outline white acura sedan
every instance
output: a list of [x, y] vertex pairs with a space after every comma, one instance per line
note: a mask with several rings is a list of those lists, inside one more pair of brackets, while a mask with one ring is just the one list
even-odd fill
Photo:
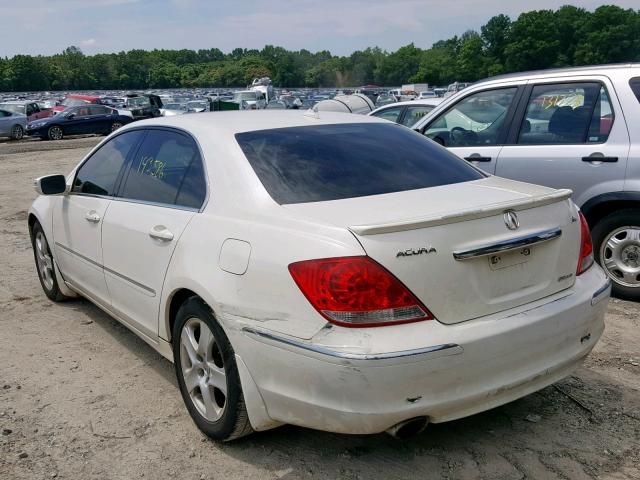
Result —
[[212, 438], [226, 440], [286, 423], [335, 432], [354, 433], [389, 432], [401, 437], [420, 430], [429, 422], [443, 422], [483, 411], [529, 394], [566, 376], [579, 365], [600, 337], [611, 284], [593, 260], [591, 241], [586, 223], [567, 192], [488, 176], [416, 132], [377, 118], [325, 112], [271, 111], [253, 113], [227, 112], [154, 119], [129, 124], [102, 141], [68, 176], [54, 175], [36, 179], [37, 197], [27, 216], [40, 280], [46, 295], [55, 302], [81, 294], [124, 324], [173, 363], [187, 409], [198, 427]]

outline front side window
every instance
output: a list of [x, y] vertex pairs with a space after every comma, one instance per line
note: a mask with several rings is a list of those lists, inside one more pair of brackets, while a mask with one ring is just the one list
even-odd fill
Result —
[[390, 193], [426, 188], [481, 179], [484, 175], [453, 154], [429, 141], [423, 136], [411, 130], [396, 124], [380, 122], [293, 127], [238, 133], [235, 137], [253, 169], [267, 191], [278, 204], [288, 204], [324, 201]]
[[113, 196], [116, 181], [130, 151], [138, 142], [142, 135], [142, 131], [131, 131], [119, 135], [106, 143], [89, 158], [79, 169], [75, 178], [72, 191], [76, 193], [80, 193], [109, 196]]
[[420, 120], [427, 114], [435, 108], [434, 106], [424, 105], [418, 105], [414, 106], [408, 106], [403, 119], [402, 124], [408, 127], [410, 127], [417, 123]]
[[514, 98], [517, 87], [479, 92], [465, 97], [429, 124], [424, 134], [438, 143], [447, 147], [482, 146], [490, 146], [497, 145], [503, 131], [508, 110]]
[[401, 112], [403, 107], [395, 107], [389, 108], [383, 110], [379, 112], [374, 113], [373, 116], [394, 122], [396, 122]]
[[122, 189], [118, 196], [129, 199], [149, 202], [166, 205], [173, 205], [197, 209], [201, 207], [206, 196], [206, 184], [202, 160], [198, 149], [193, 139], [181, 133], [164, 130], [149, 130], [133, 160]]
[[594, 82], [584, 83], [575, 83], [538, 85], [533, 88], [528, 103], [525, 116], [521, 125], [517, 143], [529, 145], [552, 144], [578, 144], [592, 142], [602, 142], [606, 140], [613, 124], [613, 114], [607, 91], [600, 83]]

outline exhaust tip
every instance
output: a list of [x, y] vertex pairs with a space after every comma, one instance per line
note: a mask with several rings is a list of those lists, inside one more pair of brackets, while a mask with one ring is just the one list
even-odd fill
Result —
[[428, 423], [428, 419], [425, 415], [421, 417], [417, 417], [401, 422], [386, 430], [386, 432], [393, 437], [401, 440], [405, 440], [420, 434], [426, 427]]

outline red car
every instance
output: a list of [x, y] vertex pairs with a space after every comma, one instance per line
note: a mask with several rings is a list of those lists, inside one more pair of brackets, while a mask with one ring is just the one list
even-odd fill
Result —
[[54, 114], [62, 111], [69, 107], [76, 106], [80, 106], [88, 104], [101, 104], [99, 97], [95, 96], [72, 94], [74, 95], [67, 95], [60, 105], [54, 106]]

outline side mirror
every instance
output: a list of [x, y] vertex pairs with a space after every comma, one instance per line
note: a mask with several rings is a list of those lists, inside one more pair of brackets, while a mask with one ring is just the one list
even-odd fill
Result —
[[51, 175], [40, 177], [34, 180], [34, 187], [37, 193], [41, 195], [57, 195], [65, 193], [67, 187], [66, 183], [66, 179], [64, 175], [57, 174], [59, 175]]
[[74, 113], [69, 113], [68, 115], [67, 113], [67, 117], [68, 119], [72, 119], [77, 115]]

